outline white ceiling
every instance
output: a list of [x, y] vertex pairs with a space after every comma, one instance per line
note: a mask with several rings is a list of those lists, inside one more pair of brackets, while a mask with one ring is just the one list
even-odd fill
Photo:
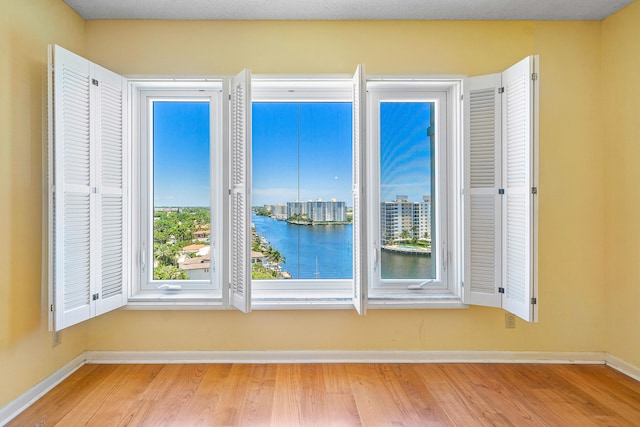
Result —
[[175, 19], [198, 20], [365, 20], [389, 19], [410, 20], [602, 20], [634, 0], [63, 0], [85, 19]]

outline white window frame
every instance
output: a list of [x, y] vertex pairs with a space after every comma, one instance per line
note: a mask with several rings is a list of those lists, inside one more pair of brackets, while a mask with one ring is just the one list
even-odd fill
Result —
[[[462, 92], [463, 77], [453, 76], [449, 78], [421, 76], [400, 76], [392, 79], [371, 77], [368, 82], [368, 184], [369, 212], [368, 231], [371, 241], [369, 245], [369, 305], [398, 308], [419, 306], [424, 307], [448, 305], [452, 307], [460, 307], [461, 290], [459, 284], [459, 239], [460, 209], [457, 195], [460, 190], [461, 159], [460, 154], [462, 122], [460, 96]], [[380, 142], [379, 138], [380, 126], [379, 107], [381, 102], [435, 102], [436, 149], [435, 172], [436, 192], [431, 196], [435, 207], [436, 242], [432, 241], [432, 247], [436, 254], [436, 278], [431, 280], [407, 279], [382, 279], [380, 268], [381, 251], [380, 244]]]
[[[226, 218], [226, 199], [222, 196], [225, 170], [224, 153], [224, 142], [226, 105], [223, 101], [225, 79], [186, 79], [156, 80], [149, 78], [141, 80], [129, 79], [130, 94], [131, 136], [135, 147], [132, 154], [133, 170], [140, 171], [132, 177], [132, 220], [133, 228], [132, 253], [137, 254], [134, 258], [132, 287], [129, 297], [130, 303], [154, 302], [159, 303], [170, 301], [187, 302], [223, 303], [224, 273], [222, 268], [218, 268], [224, 261], [224, 243], [222, 232]], [[153, 253], [153, 191], [152, 166], [153, 162], [152, 143], [152, 118], [150, 112], [150, 104], [155, 101], [209, 101], [210, 109], [210, 204], [211, 213], [210, 236], [210, 248], [211, 266], [209, 270], [211, 281], [189, 280], [156, 281], [152, 279]]]
[[[289, 103], [322, 102], [339, 102], [352, 104], [351, 76], [286, 76], [254, 75], [252, 79], [252, 103]], [[271, 303], [284, 303], [288, 305], [305, 301], [327, 302], [350, 304], [353, 279], [327, 279], [251, 280], [253, 304], [255, 308]]]

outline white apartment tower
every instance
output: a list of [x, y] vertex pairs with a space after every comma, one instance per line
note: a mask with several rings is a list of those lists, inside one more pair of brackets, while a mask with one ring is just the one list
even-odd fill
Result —
[[423, 201], [419, 202], [413, 202], [408, 200], [408, 196], [404, 195], [398, 195], [395, 201], [381, 203], [380, 222], [382, 244], [387, 244], [401, 238], [403, 231], [407, 231], [409, 237], [413, 238], [424, 239], [426, 235], [431, 239], [431, 196], [427, 195], [423, 196]]
[[330, 201], [323, 201], [319, 199], [314, 201], [300, 202], [296, 201], [287, 203], [287, 215], [290, 217], [296, 214], [307, 217], [315, 222], [347, 222], [346, 205], [345, 201], [337, 201], [333, 199]]

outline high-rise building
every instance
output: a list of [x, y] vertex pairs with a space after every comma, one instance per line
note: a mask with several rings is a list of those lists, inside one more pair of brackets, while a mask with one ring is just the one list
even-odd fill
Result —
[[320, 199], [316, 199], [318, 200], [302, 202], [296, 201], [287, 203], [287, 213], [288, 217], [294, 216], [296, 214], [310, 219], [315, 222], [347, 222], [346, 202], [342, 201], [337, 201], [333, 199], [330, 201], [324, 201]]
[[413, 202], [408, 200], [408, 196], [404, 195], [398, 195], [395, 201], [381, 203], [380, 222], [382, 244], [387, 244], [407, 236], [410, 238], [431, 238], [431, 196], [425, 195], [422, 202]]

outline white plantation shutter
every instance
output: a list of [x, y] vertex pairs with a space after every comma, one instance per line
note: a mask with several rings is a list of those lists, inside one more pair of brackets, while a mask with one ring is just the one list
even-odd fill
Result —
[[251, 178], [251, 77], [250, 70], [245, 69], [232, 79], [230, 91], [231, 151], [231, 228], [230, 232], [231, 238], [230, 305], [244, 312], [249, 312], [251, 308], [251, 257], [250, 253], [251, 213], [251, 200], [250, 196]]
[[53, 219], [52, 230], [55, 237], [53, 243], [53, 303], [55, 307], [54, 325], [57, 330], [78, 323], [91, 317], [93, 307], [91, 303], [91, 267], [92, 259], [91, 248], [93, 199], [92, 194], [92, 171], [90, 93], [90, 63], [83, 59], [57, 46], [54, 49], [54, 114], [53, 181], [51, 185], [53, 204]]
[[533, 294], [533, 250], [532, 246], [533, 220], [532, 209], [534, 196], [531, 188], [538, 186], [534, 182], [533, 162], [534, 158], [533, 117], [534, 107], [533, 87], [534, 61], [529, 56], [503, 73], [502, 82], [504, 88], [503, 99], [503, 166], [504, 176], [503, 180], [505, 192], [503, 207], [505, 226], [503, 260], [504, 266], [503, 279], [504, 285], [503, 308], [528, 321], [533, 320], [533, 309], [531, 301]]
[[[121, 254], [124, 249], [124, 234], [123, 163], [120, 155], [120, 163], [114, 172], [107, 155], [105, 171], [111, 178], [103, 181], [99, 173], [99, 160], [102, 154], [102, 142], [98, 136], [101, 131], [106, 135], [110, 126], [120, 129], [118, 150], [124, 153], [123, 113], [122, 104], [114, 111], [106, 111], [106, 117], [102, 116], [100, 77], [95, 75], [96, 65], [58, 46], [54, 46], [53, 51], [53, 113], [54, 134], [52, 139], [50, 188], [52, 204], [51, 243], [52, 302], [54, 310], [54, 328], [60, 330], [125, 303], [123, 282], [124, 276], [123, 257], [113, 262], [114, 238], [118, 241], [116, 251]], [[102, 213], [102, 192], [104, 186], [112, 185], [113, 174], [119, 174], [119, 200], [116, 207], [120, 228], [113, 226], [113, 200], [108, 200], [109, 209]], [[119, 277], [117, 303], [111, 301], [106, 306], [102, 304], [103, 272], [107, 280], [107, 295], [114, 296], [113, 272], [115, 268], [123, 274]], [[120, 81], [118, 89], [122, 92], [123, 83], [121, 77], [115, 76]], [[110, 95], [104, 95], [105, 102], [109, 102]]]
[[367, 276], [366, 255], [363, 250], [366, 246], [366, 219], [363, 209], [366, 204], [362, 197], [365, 193], [363, 188], [364, 182], [364, 152], [366, 121], [365, 109], [366, 101], [366, 85], [364, 69], [364, 65], [358, 65], [353, 78], [353, 98], [352, 102], [353, 128], [353, 249], [354, 253], [353, 274], [353, 303], [359, 314], [365, 314], [367, 298]]
[[499, 292], [501, 285], [501, 249], [502, 197], [499, 193], [501, 182], [501, 98], [499, 91], [501, 84], [501, 74], [494, 74], [470, 79], [465, 92], [467, 121], [465, 125], [465, 159], [467, 172], [465, 176], [465, 234], [465, 279], [468, 303], [497, 307], [501, 307], [501, 296]]
[[465, 143], [465, 300], [472, 304], [501, 307], [528, 321], [535, 321], [535, 311], [537, 249], [535, 233], [537, 229], [536, 204], [537, 183], [536, 148], [536, 92], [537, 78], [536, 57], [529, 57], [500, 74], [470, 78], [465, 97], [467, 101]]
[[126, 156], [125, 145], [126, 137], [124, 120], [126, 108], [126, 82], [122, 77], [95, 64], [92, 77], [98, 81], [97, 91], [99, 112], [95, 129], [98, 151], [96, 177], [98, 191], [96, 195], [101, 239], [99, 271], [96, 283], [99, 297], [96, 301], [96, 315], [100, 314], [122, 306], [126, 303], [126, 279], [127, 275], [126, 246], [126, 177], [125, 172]]

